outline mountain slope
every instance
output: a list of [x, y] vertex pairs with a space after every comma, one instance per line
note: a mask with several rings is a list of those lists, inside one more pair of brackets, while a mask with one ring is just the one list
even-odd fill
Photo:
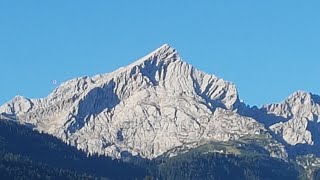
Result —
[[[238, 155], [214, 153], [200, 150], [197, 148], [188, 152], [169, 159], [160, 165], [158, 170], [154, 176], [163, 179], [213, 179], [220, 179], [222, 180], [227, 179], [242, 180], [247, 179], [251, 180], [256, 179], [271, 180], [280, 179], [278, 180], [287, 179], [293, 180], [301, 178], [301, 169], [293, 163], [288, 163], [275, 158], [271, 158], [267, 156], [253, 155]], [[312, 178], [312, 175], [308, 176]]]
[[[297, 179], [301, 172], [301, 168], [295, 164], [269, 157], [261, 147], [261, 151], [252, 152], [249, 144], [238, 147], [243, 151], [247, 151], [247, 153], [235, 155], [230, 154], [226, 155], [218, 153], [213, 153], [217, 146], [225, 146], [222, 144], [232, 144], [228, 142], [224, 143], [213, 143], [202, 145], [185, 153], [181, 153], [172, 158], [160, 157], [152, 160], [138, 159], [134, 163], [115, 160], [101, 156], [89, 156], [73, 147], [65, 144], [58, 139], [46, 134], [42, 134], [27, 127], [11, 121], [0, 121], [0, 179], [144, 179], [239, 179], [271, 179], [281, 179], [285, 178], [290, 179]], [[311, 160], [301, 162], [305, 167], [304, 162], [309, 166], [313, 164]], [[314, 170], [309, 167], [311, 177]]]
[[[29, 179], [34, 176], [38, 179], [46, 179], [46, 175], [51, 176], [51, 179], [63, 179], [63, 175], [66, 175], [65, 179], [78, 179], [82, 177], [82, 179], [95, 179], [88, 176], [90, 175], [94, 177], [102, 177], [110, 179], [125, 179], [129, 177], [134, 177], [141, 179], [146, 175], [146, 171], [130, 163], [126, 163], [114, 160], [108, 157], [100, 156], [95, 155], [88, 157], [86, 153], [78, 150], [74, 147], [67, 145], [60, 140], [50, 135], [40, 133], [22, 125], [20, 125], [11, 121], [0, 121], [0, 164], [6, 165], [3, 169], [0, 165], [0, 171], [4, 171], [0, 175], [0, 179], [6, 175], [17, 178], [20, 176], [24, 177], [29, 174], [31, 176], [23, 179]], [[18, 174], [11, 174], [15, 172]], [[16, 172], [20, 170], [22, 172]], [[38, 174], [41, 177], [37, 177]]]

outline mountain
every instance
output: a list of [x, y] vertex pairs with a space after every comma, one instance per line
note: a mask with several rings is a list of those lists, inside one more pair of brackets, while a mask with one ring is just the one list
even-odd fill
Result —
[[63, 83], [44, 99], [30, 99], [19, 96], [0, 107], [0, 119], [19, 122], [40, 132], [48, 133], [89, 154], [105, 155], [119, 159], [134, 157], [153, 159], [166, 156], [171, 157], [212, 142], [236, 142], [235, 146], [244, 147], [249, 147], [253, 150], [265, 151], [266, 155], [286, 160], [293, 156], [317, 152], [319, 141], [319, 127], [318, 122], [320, 98], [316, 95], [300, 91], [294, 94], [282, 103], [267, 105], [260, 108], [255, 107], [251, 108], [239, 100], [239, 96], [235, 85], [215, 76], [203, 72], [182, 60], [177, 51], [166, 44], [141, 59], [127, 66], [110, 73], [87, 77], [76, 78]]
[[127, 154], [150, 158], [155, 158], [170, 150], [183, 145], [201, 141], [225, 141], [238, 138], [245, 135], [260, 134], [266, 131], [263, 125], [251, 118], [240, 116], [233, 111], [239, 101], [237, 91], [234, 85], [216, 77], [202, 72], [181, 60], [176, 50], [167, 45], [164, 45], [152, 53], [128, 66], [111, 73], [96, 76], [91, 78], [87, 77], [78, 78], [65, 82], [46, 98], [42, 99], [29, 99], [19, 96], [0, 108], [3, 118], [12, 119], [34, 126], [37, 130], [51, 134], [80, 149], [92, 154], [95, 153], [108, 155], [117, 158]]

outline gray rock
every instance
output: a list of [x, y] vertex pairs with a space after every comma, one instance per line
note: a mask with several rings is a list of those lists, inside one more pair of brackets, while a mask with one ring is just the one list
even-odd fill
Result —
[[[256, 108], [263, 120], [250, 115], [252, 110], [239, 100], [237, 90], [234, 84], [200, 71], [182, 60], [176, 50], [165, 44], [143, 58], [127, 66], [110, 73], [87, 77], [76, 78], [63, 83], [44, 99], [29, 99], [19, 96], [0, 107], [0, 119], [13, 120], [33, 126], [39, 131], [51, 134], [61, 139], [67, 143], [85, 151], [89, 154], [98, 154], [107, 155], [117, 159], [128, 155], [139, 156], [151, 159], [162, 155], [168, 152], [174, 152], [178, 148], [185, 147], [191, 149], [207, 142], [236, 140], [244, 136], [268, 134], [268, 128], [290, 145], [307, 144], [312, 145], [316, 142], [313, 137], [316, 131], [320, 107], [320, 100], [318, 96], [302, 92], [297, 92], [281, 104], [274, 104], [265, 106], [261, 109]], [[275, 140], [270, 140], [269, 144], [265, 146], [271, 156], [286, 159], [288, 155], [285, 151], [284, 146]], [[273, 122], [271, 126], [260, 123], [269, 121]], [[311, 130], [310, 121], [314, 122]]]

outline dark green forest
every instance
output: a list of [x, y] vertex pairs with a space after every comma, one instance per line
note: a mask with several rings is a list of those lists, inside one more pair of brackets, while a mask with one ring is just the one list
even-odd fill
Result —
[[239, 180], [247, 179], [258, 180], [258, 179], [265, 180], [299, 179], [299, 174], [298, 167], [293, 164], [287, 163], [283, 161], [263, 156], [245, 157], [240, 157], [233, 155], [228, 155], [212, 153], [194, 152], [190, 152], [167, 160], [164, 164], [160, 165], [157, 176], [163, 179], [207, 179], [222, 180], [226, 179]]
[[[137, 167], [132, 164], [122, 162], [118, 160], [113, 160], [110, 158], [96, 155], [88, 157], [86, 153], [78, 150], [75, 147], [69, 146], [53, 136], [39, 133], [25, 126], [16, 124], [17, 123], [6, 121], [0, 121], [0, 149], [1, 157], [8, 157], [6, 158], [1, 158], [0, 167], [1, 172], [6, 170], [6, 173], [1, 173], [0, 176], [6, 174], [20, 177], [20, 174], [15, 174], [16, 169], [20, 169], [25, 173], [29, 167], [30, 169], [30, 173], [41, 177], [40, 179], [47, 177], [42, 175], [47, 173], [51, 174], [54, 179], [60, 179], [60, 174], [55, 170], [65, 170], [70, 176], [76, 177], [80, 174], [87, 174], [96, 177], [101, 177], [113, 179], [125, 179], [128, 177], [135, 177], [139, 179], [143, 178], [147, 172], [142, 168]], [[47, 165], [46, 173], [44, 168], [41, 168], [44, 164]], [[20, 165], [17, 159], [21, 160]]]
[[[247, 156], [239, 156], [205, 152], [195, 149], [183, 154], [170, 158], [160, 157], [152, 161], [141, 158], [135, 158], [127, 162], [123, 162], [119, 160], [113, 160], [107, 157], [95, 155], [88, 157], [86, 153], [64, 143], [60, 140], [52, 136], [34, 131], [30, 128], [13, 122], [5, 121], [0, 121], [0, 179], [169, 179], [205, 179], [222, 180], [226, 179], [239, 180], [245, 179], [252, 180], [303, 179], [303, 171], [298, 165], [261, 155]], [[315, 173], [315, 179], [319, 178], [319, 173]]]
[[2, 153], [0, 157], [0, 175], [1, 179], [57, 179], [93, 179], [93, 177], [85, 174], [83, 174], [68, 170], [56, 168], [54, 168], [44, 164], [34, 162], [27, 158], [23, 157], [19, 155], [15, 155], [10, 153]]

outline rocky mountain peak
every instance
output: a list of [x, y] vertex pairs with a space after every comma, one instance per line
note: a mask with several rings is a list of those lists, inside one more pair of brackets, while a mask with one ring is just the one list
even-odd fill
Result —
[[9, 102], [2, 106], [0, 106], [0, 114], [1, 112], [5, 114], [10, 115], [22, 114], [27, 112], [31, 110], [34, 104], [33, 103], [31, 100], [22, 96], [16, 96], [10, 101]]
[[126, 67], [126, 69], [129, 69], [136, 66], [141, 66], [150, 64], [159, 66], [160, 65], [166, 64], [180, 60], [181, 62], [181, 59], [176, 49], [167, 44], [165, 44], [150, 53], [142, 58], [131, 64]]
[[278, 104], [273, 104], [265, 106], [264, 107], [267, 111], [268, 112], [288, 119], [297, 118], [306, 118], [309, 120], [313, 120], [317, 119], [320, 114], [320, 105], [319, 96], [307, 92], [301, 91], [297, 91], [291, 95], [285, 100], [282, 102]]
[[[320, 133], [319, 119], [320, 111], [319, 96], [307, 92], [301, 91], [297, 91], [291, 95], [285, 100], [278, 104], [272, 104], [264, 107], [267, 113], [273, 115], [268, 117], [273, 118], [275, 122], [270, 128], [274, 133], [279, 135], [285, 142], [293, 146], [300, 145], [301, 148], [305, 144], [310, 145], [314, 145], [319, 146], [320, 144], [319, 131]], [[312, 148], [309, 148], [309, 151], [312, 151]]]
[[313, 101], [311, 93], [303, 91], [298, 91], [296, 92], [291, 95], [285, 100], [287, 103], [294, 104], [312, 104]]
[[29, 99], [21, 97], [12, 102], [0, 107], [0, 113], [9, 112], [11, 118], [21, 122], [31, 124], [39, 130], [56, 136], [73, 145], [90, 153], [106, 154], [119, 159], [124, 154], [138, 155], [149, 158], [154, 158], [176, 147], [202, 140], [208, 140], [226, 141], [230, 139], [237, 139], [248, 134], [262, 133], [264, 129], [262, 125], [252, 119], [239, 116], [233, 112], [235, 104], [239, 101], [237, 90], [234, 84], [212, 75], [207, 74], [195, 68], [182, 60], [175, 49], [166, 44], [141, 59], [127, 66], [110, 73], [89, 77], [76, 78], [63, 83], [47, 97], [42, 99]]

